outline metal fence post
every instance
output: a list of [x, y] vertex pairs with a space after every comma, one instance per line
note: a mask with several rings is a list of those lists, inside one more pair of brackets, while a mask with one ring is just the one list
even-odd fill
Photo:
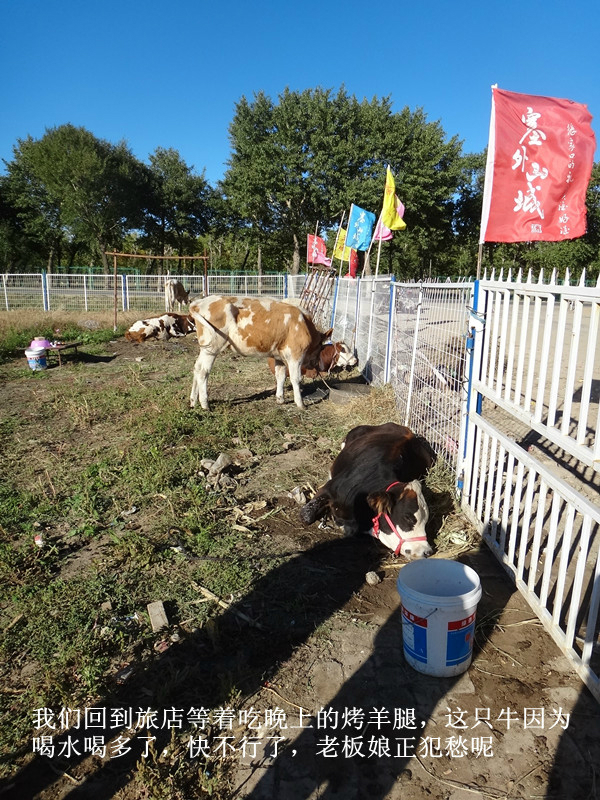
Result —
[[419, 286], [419, 296], [417, 306], [417, 312], [416, 316], [412, 355], [410, 373], [409, 387], [406, 407], [405, 422], [405, 426], [409, 426], [409, 421], [414, 382], [415, 374], [416, 355], [417, 351], [419, 329], [421, 310], [423, 298], [423, 287], [421, 283]]
[[335, 318], [337, 305], [337, 301], [339, 285], [339, 277], [336, 276], [334, 283], [334, 295], [332, 307], [332, 311], [330, 325], [331, 329], [335, 327]]
[[127, 277], [126, 273], [121, 275], [122, 289], [122, 307], [123, 311], [128, 311], [128, 294]]
[[393, 322], [394, 318], [393, 314], [395, 307], [395, 277], [393, 274], [390, 279], [390, 283], [389, 292], [390, 296], [388, 318], [388, 328], [387, 335], [386, 352], [384, 370], [384, 384], [389, 383], [390, 379], [391, 351]]
[[353, 335], [351, 349], [355, 350], [357, 339], [358, 330], [360, 319], [359, 320], [360, 311], [360, 295], [361, 287], [360, 289], [361, 278], [357, 276], [356, 281], [356, 292], [355, 315], [355, 319]]
[[468, 333], [466, 346], [467, 352], [466, 372], [467, 376], [464, 399], [458, 448], [457, 481], [457, 489], [463, 501], [468, 503], [474, 454], [476, 426], [470, 422], [471, 415], [481, 412], [482, 398], [481, 394], [473, 392], [473, 381], [480, 376], [482, 364], [485, 317], [484, 301], [480, 288], [480, 280], [475, 280], [473, 288], [473, 304], [469, 311]]
[[50, 307], [50, 303], [48, 286], [47, 275], [46, 271], [43, 270], [41, 274], [42, 286], [42, 291], [43, 311], [49, 311]]
[[9, 306], [7, 288], [7, 275], [3, 274], [3, 285], [4, 295], [6, 308], [7, 312], [9, 310]]

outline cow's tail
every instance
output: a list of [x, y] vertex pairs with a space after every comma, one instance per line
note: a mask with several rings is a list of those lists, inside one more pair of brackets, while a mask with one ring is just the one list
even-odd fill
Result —
[[207, 319], [205, 316], [196, 311], [191, 313], [191, 316], [196, 323], [196, 331], [197, 337], [199, 332], [198, 323], [200, 320], [200, 324], [209, 328], [216, 333], [216, 334], [227, 342], [228, 346], [240, 355], [243, 355], [239, 349], [227, 334], [221, 330]]

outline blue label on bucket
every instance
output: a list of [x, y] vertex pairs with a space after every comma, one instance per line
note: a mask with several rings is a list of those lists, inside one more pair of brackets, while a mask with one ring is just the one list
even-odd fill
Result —
[[418, 617], [402, 607], [403, 641], [405, 652], [414, 659], [423, 663], [427, 663], [427, 619]]
[[471, 616], [461, 620], [448, 622], [446, 666], [453, 666], [461, 663], [469, 658], [472, 652], [475, 623], [475, 612]]

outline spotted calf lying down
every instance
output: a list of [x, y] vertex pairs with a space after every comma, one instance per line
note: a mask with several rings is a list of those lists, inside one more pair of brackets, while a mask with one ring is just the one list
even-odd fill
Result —
[[349, 432], [339, 454], [331, 466], [330, 479], [300, 511], [302, 522], [310, 524], [329, 513], [347, 535], [369, 532], [395, 553], [412, 558], [428, 557], [432, 552], [424, 530], [429, 514], [421, 489], [420, 481], [435, 461], [435, 455], [427, 442], [407, 428], [393, 423], [386, 423], [379, 426], [360, 425]]
[[173, 314], [165, 314], [159, 317], [139, 321], [133, 324], [125, 334], [126, 339], [135, 342], [142, 342], [152, 338], [166, 340], [172, 337], [181, 337], [195, 331], [195, 325], [193, 320], [189, 315]]

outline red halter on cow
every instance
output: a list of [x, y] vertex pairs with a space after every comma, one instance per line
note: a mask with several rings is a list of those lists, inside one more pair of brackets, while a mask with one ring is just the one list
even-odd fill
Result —
[[393, 423], [386, 423], [379, 426], [359, 426], [349, 432], [340, 453], [331, 466], [330, 479], [300, 511], [300, 517], [305, 524], [310, 524], [329, 513], [346, 534], [370, 533], [395, 552], [411, 558], [427, 557], [433, 551], [427, 540], [425, 526], [428, 519], [428, 510], [421, 489], [420, 481], [435, 461], [435, 455], [427, 442], [407, 428]]

